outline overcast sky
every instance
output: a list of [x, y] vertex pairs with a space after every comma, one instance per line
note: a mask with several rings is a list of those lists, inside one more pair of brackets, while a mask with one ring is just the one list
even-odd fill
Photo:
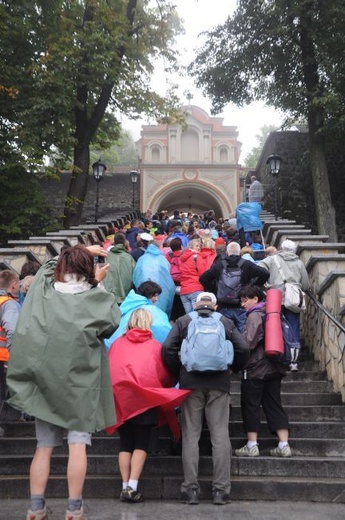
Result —
[[[194, 50], [198, 45], [198, 35], [202, 32], [224, 22], [227, 16], [235, 10], [236, 0], [173, 0], [176, 6], [180, 16], [184, 20], [185, 34], [177, 37], [177, 44], [181, 54], [181, 65], [187, 65], [193, 60]], [[238, 139], [242, 144], [242, 151], [240, 160], [243, 164], [244, 157], [257, 145], [256, 135], [260, 133], [260, 128], [265, 125], [273, 125], [280, 126], [283, 118], [278, 112], [271, 108], [266, 107], [261, 103], [257, 103], [243, 108], [238, 108], [234, 105], [227, 105], [223, 113], [217, 114], [217, 117], [224, 117], [224, 125], [236, 126], [239, 133]], [[163, 95], [168, 88], [171, 80], [179, 85], [179, 94], [184, 104], [188, 104], [185, 94], [188, 90], [192, 95], [191, 104], [199, 106], [210, 113], [211, 100], [204, 97], [198, 92], [189, 78], [184, 79], [176, 77], [170, 78], [166, 76], [162, 70], [162, 66], [157, 65], [157, 71], [152, 80], [155, 90]], [[140, 135], [141, 124], [148, 124], [147, 120], [140, 120], [135, 122], [124, 120], [123, 125], [132, 132], [134, 138], [138, 139]], [[165, 78], [162, 82], [162, 73]]]

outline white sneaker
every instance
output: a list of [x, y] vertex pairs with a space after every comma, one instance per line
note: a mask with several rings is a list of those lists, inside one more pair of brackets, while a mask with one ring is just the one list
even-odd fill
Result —
[[290, 448], [289, 444], [286, 444], [283, 448], [279, 448], [279, 446], [275, 448], [270, 450], [270, 455], [274, 457], [280, 457], [287, 458], [292, 456], [291, 448]]
[[253, 457], [257, 457], [260, 455], [258, 447], [258, 445], [255, 445], [250, 448], [249, 448], [247, 444], [243, 447], [235, 450], [235, 454], [236, 456]]
[[298, 370], [298, 364], [296, 363], [292, 363], [288, 366], [290, 367], [290, 371], [293, 372], [297, 372]]

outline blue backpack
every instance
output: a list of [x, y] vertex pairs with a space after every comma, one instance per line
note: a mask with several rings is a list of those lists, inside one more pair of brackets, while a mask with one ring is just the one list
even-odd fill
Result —
[[[273, 356], [269, 356], [271, 359], [283, 364], [284, 365], [290, 365], [292, 361], [291, 349], [297, 348], [298, 349], [300, 348], [300, 344], [296, 340], [294, 332], [290, 324], [286, 318], [283, 313], [280, 313], [281, 321], [281, 327], [283, 339], [284, 348], [284, 352], [280, 354]], [[263, 321], [265, 325], [266, 314]]]
[[189, 314], [191, 321], [188, 326], [187, 335], [182, 343], [181, 350], [181, 362], [185, 367], [188, 372], [195, 371], [203, 372], [208, 371], [224, 371], [228, 369], [228, 366], [232, 364], [234, 359], [234, 350], [232, 342], [226, 339], [225, 329], [219, 318], [223, 316], [217, 312], [213, 312], [206, 316], [199, 315], [195, 310]]

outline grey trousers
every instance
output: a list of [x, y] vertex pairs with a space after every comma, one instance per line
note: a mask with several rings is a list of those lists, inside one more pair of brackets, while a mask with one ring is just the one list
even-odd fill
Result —
[[230, 395], [228, 392], [224, 392], [217, 390], [195, 389], [181, 405], [182, 451], [182, 457], [184, 476], [184, 481], [181, 486], [181, 492], [185, 491], [190, 487], [199, 489], [198, 478], [199, 454], [199, 441], [202, 431], [204, 412], [210, 434], [212, 449], [213, 473], [212, 489], [224, 490], [226, 493], [230, 493], [231, 444], [229, 437], [229, 417]]

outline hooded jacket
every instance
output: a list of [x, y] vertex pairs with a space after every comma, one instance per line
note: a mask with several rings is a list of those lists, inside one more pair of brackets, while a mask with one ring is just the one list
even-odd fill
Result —
[[276, 255], [270, 256], [259, 262], [259, 266], [268, 270], [269, 274], [268, 282], [270, 286], [278, 289], [284, 292], [284, 280], [280, 274], [274, 258], [276, 256], [285, 277], [285, 281], [296, 284], [304, 291], [309, 288], [309, 279], [307, 271], [303, 263], [295, 253], [290, 251], [281, 251]]
[[144, 308], [150, 312], [153, 318], [153, 322], [151, 326], [152, 333], [155, 340], [162, 342], [166, 339], [171, 327], [167, 314], [154, 304], [147, 298], [138, 294], [132, 289], [121, 305], [120, 309], [121, 313], [121, 318], [119, 326], [112, 336], [110, 338], [105, 340], [106, 347], [109, 349], [114, 340], [125, 334], [129, 319], [133, 311], [140, 308]]
[[163, 363], [161, 353], [162, 349], [161, 344], [153, 339], [151, 330], [130, 329], [121, 337], [114, 341], [109, 352], [109, 357], [111, 380], [114, 396], [117, 420], [116, 424], [107, 431], [111, 433], [126, 421], [154, 407], [158, 407], [158, 425], [169, 424], [177, 439], [179, 430], [174, 409], [189, 395], [189, 391], [172, 388], [176, 383], [176, 378], [168, 371]]
[[198, 291], [203, 291], [204, 289], [199, 280], [200, 275], [212, 265], [216, 255], [215, 250], [207, 248], [202, 248], [199, 252], [189, 249], [184, 250], [181, 256], [181, 289], [180, 294], [183, 295], [192, 293]]
[[115, 423], [113, 400], [107, 355], [103, 339], [111, 334], [118, 325], [120, 314], [113, 295], [98, 286], [77, 294], [59, 292], [54, 287], [54, 270], [57, 260], [51, 260], [40, 269], [36, 275], [23, 305], [12, 341], [11, 354], [7, 375], [7, 383], [10, 393], [9, 404], [15, 408], [55, 425], [71, 430], [95, 432]]
[[125, 298], [133, 286], [132, 281], [132, 277], [136, 262], [126, 249], [123, 244], [115, 244], [110, 250], [108, 254], [107, 261], [110, 265], [108, 273], [104, 281], [104, 285], [107, 290], [115, 295], [117, 303], [120, 304]]
[[175, 285], [170, 273], [170, 265], [160, 249], [156, 245], [150, 244], [143, 255], [138, 260], [133, 273], [133, 283], [137, 289], [144, 281], [152, 281], [158, 284], [161, 288], [162, 292], [159, 296], [158, 301], [156, 305], [169, 316], [171, 311], [175, 292]]

